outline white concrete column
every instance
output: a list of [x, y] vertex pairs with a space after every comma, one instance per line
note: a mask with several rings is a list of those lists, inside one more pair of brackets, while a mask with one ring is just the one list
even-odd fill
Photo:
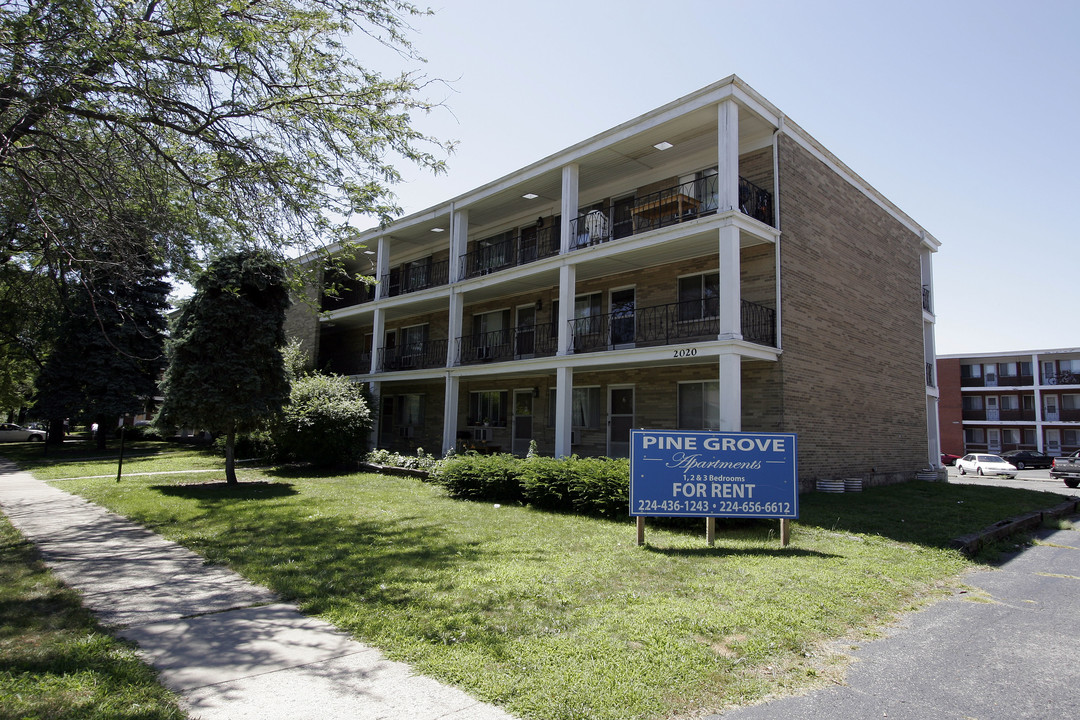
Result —
[[738, 105], [731, 99], [720, 102], [718, 109], [718, 208], [719, 212], [738, 208], [739, 148]]
[[382, 299], [389, 296], [389, 288], [383, 281], [385, 277], [389, 274], [390, 260], [390, 238], [384, 235], [379, 238], [377, 248], [376, 279], [378, 283], [376, 286], [376, 299]]
[[465, 278], [462, 269], [462, 257], [467, 253], [468, 233], [468, 210], [452, 210], [451, 215], [449, 280], [452, 284]]
[[555, 435], [555, 457], [565, 457], [572, 454], [571, 432], [572, 426], [572, 409], [573, 369], [569, 367], [561, 367], [556, 369], [556, 409], [555, 416], [556, 420]]
[[557, 319], [558, 327], [558, 355], [566, 355], [571, 353], [572, 336], [570, 329], [570, 322], [574, 316], [574, 308], [576, 292], [576, 265], [563, 265], [560, 269], [559, 304], [559, 310]]
[[741, 432], [741, 356], [734, 352], [729, 353], [725, 352], [719, 356], [720, 416], [719, 429], [728, 432]]
[[463, 317], [463, 306], [464, 302], [463, 295], [456, 289], [452, 287], [449, 297], [447, 335], [447, 346], [446, 367], [452, 367], [458, 364], [459, 356], [459, 339], [462, 335]]
[[458, 376], [447, 373], [445, 381], [445, 392], [442, 449], [443, 456], [456, 447], [459, 398], [459, 388], [460, 382]]
[[560, 253], [569, 253], [573, 241], [571, 229], [571, 224], [578, 214], [579, 186], [579, 165], [571, 163], [562, 168], [561, 228], [561, 238]]
[[370, 396], [374, 405], [372, 409], [373, 420], [372, 427], [369, 437], [369, 447], [373, 449], [378, 447], [378, 442], [380, 434], [380, 427], [382, 415], [381, 408], [381, 383], [377, 381], [372, 381], [368, 387]]
[[719, 340], [741, 340], [741, 309], [740, 232], [737, 226], [730, 222], [719, 229]]
[[385, 343], [385, 312], [382, 308], [377, 306], [374, 311], [373, 319], [372, 355], [371, 359], [370, 372], [373, 374], [377, 373], [379, 368], [379, 362]]

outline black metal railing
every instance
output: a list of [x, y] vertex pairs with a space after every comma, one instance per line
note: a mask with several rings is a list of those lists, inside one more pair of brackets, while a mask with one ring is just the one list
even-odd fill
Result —
[[[637, 234], [688, 221], [716, 213], [719, 205], [717, 175], [710, 175], [637, 197], [631, 206], [613, 206], [607, 210], [593, 209], [571, 220], [571, 249], [603, 243], [632, 234]], [[773, 202], [771, 193], [740, 177], [739, 182], [739, 211], [767, 224], [773, 225]]]
[[935, 387], [934, 374], [935, 369], [934, 367], [934, 363], [928, 362], [925, 363], [926, 381], [926, 385], [929, 387]]
[[405, 265], [400, 271], [382, 276], [382, 282], [387, 288], [385, 297], [391, 297], [419, 291], [448, 284], [449, 260], [444, 261]]
[[378, 368], [379, 372], [411, 369], [445, 367], [447, 359], [447, 351], [448, 343], [446, 339], [417, 342], [410, 342], [391, 348], [380, 348], [378, 356]]
[[1080, 384], [1080, 374], [1075, 373], [1068, 371], [1063, 371], [1058, 373], [1044, 374], [1044, 384], [1051, 385], [1065, 385]]
[[353, 280], [348, 283], [330, 287], [323, 291], [321, 306], [322, 311], [331, 311], [368, 302], [375, 299], [375, 285]]
[[537, 357], [545, 357], [554, 355], [557, 349], [557, 335], [550, 324], [537, 324], [463, 336], [458, 339], [458, 363], [463, 364], [471, 364]]
[[470, 278], [529, 263], [559, 254], [560, 248], [560, 234], [558, 226], [550, 222], [548, 227], [531, 227], [523, 229], [514, 237], [504, 239], [478, 248], [460, 257], [460, 273], [462, 278]]
[[[570, 320], [572, 347], [575, 352], [591, 352], [627, 346], [644, 347], [716, 339], [719, 332], [719, 321], [714, 300], [694, 300], [640, 308], [618, 310], [614, 312]], [[775, 347], [776, 329], [775, 310], [743, 299], [741, 303], [741, 333], [746, 341]]]
[[929, 286], [925, 285], [922, 288], [922, 305], [923, 309], [929, 312], [931, 311], [930, 298], [930, 290]]

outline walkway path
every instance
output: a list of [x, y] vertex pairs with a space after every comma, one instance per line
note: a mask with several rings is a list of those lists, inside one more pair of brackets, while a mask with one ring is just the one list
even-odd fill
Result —
[[205, 565], [196, 554], [92, 503], [41, 482], [0, 460], [0, 508], [27, 538], [38, 545], [44, 560], [62, 580], [82, 593], [85, 605], [121, 636], [137, 643], [144, 658], [160, 671], [162, 682], [181, 696], [191, 717], [206, 720], [319, 720], [364, 718], [370, 720], [514, 720], [496, 707], [479, 702], [462, 692], [413, 673], [407, 665], [385, 659], [380, 652], [355, 641], [323, 621], [302, 615], [295, 608], [223, 567]]

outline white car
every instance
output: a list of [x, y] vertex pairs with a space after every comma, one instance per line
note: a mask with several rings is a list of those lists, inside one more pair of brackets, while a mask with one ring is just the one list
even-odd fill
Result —
[[1017, 473], [1017, 468], [998, 455], [976, 453], [967, 455], [957, 460], [955, 464], [960, 475], [964, 475], [969, 472], [979, 475], [999, 475], [1014, 478]]
[[38, 441], [44, 441], [46, 436], [46, 431], [27, 428], [11, 423], [4, 423], [0, 425], [0, 442], [15, 442]]

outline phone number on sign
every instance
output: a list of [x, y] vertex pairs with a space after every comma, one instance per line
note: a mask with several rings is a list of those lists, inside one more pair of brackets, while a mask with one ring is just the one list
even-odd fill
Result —
[[658, 500], [638, 500], [637, 513], [654, 512], [699, 512], [757, 514], [763, 513], [770, 514], [791, 514], [791, 503], [783, 502], [760, 502], [744, 501], [740, 502], [722, 501], [711, 503], [707, 501]]

